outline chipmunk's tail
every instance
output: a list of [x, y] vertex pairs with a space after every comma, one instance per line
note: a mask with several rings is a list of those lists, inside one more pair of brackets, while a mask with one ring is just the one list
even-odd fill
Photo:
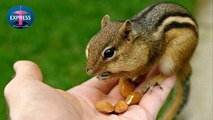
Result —
[[160, 116], [156, 119], [163, 120], [172, 120], [176, 119], [177, 115], [182, 111], [187, 102], [189, 97], [190, 87], [190, 82], [191, 68], [188, 64], [188, 68], [186, 70], [186, 68], [178, 74], [177, 75], [176, 80], [177, 78], [175, 86], [168, 97], [166, 102], [162, 108], [158, 116]]

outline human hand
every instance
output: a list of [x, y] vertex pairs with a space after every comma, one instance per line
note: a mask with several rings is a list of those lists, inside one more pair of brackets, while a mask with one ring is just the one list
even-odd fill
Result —
[[[29, 61], [20, 61], [14, 64], [16, 75], [8, 84], [5, 88], [4, 92], [7, 103], [8, 103], [10, 119], [15, 120], [81, 120], [115, 120], [119, 119], [130, 120], [128, 119], [137, 120], [149, 120], [156, 119], [158, 113], [161, 107], [165, 101], [170, 91], [174, 85], [176, 77], [172, 76], [163, 81], [161, 85], [163, 87], [163, 91], [158, 87], [154, 87], [152, 91], [148, 91], [143, 97], [139, 104], [140, 105], [131, 105], [125, 113], [117, 115], [115, 114], [108, 114], [110, 115], [99, 113], [95, 108], [95, 103], [100, 100], [106, 99], [113, 103], [123, 98], [118, 92], [117, 80], [111, 80], [103, 82], [98, 81], [96, 78], [92, 78], [92, 79], [67, 91], [65, 91], [53, 88], [43, 83], [42, 82], [42, 75], [37, 65]], [[136, 91], [142, 91], [144, 85], [143, 83], [136, 87]]]

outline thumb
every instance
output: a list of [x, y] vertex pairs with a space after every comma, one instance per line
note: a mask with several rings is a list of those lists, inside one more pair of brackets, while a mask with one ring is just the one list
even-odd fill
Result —
[[22, 115], [23, 111], [23, 106], [28, 106], [33, 99], [34, 99], [36, 95], [41, 94], [39, 90], [40, 90], [40, 86], [44, 83], [39, 82], [42, 81], [42, 75], [40, 70], [38, 66], [34, 63], [30, 61], [19, 61], [14, 64], [14, 69], [16, 74], [14, 78], [5, 86], [4, 91], [4, 95], [8, 104], [9, 109], [10, 113], [11, 116]]
[[16, 74], [14, 79], [21, 80], [25, 79], [30, 80], [37, 80], [42, 81], [42, 74], [38, 66], [39, 65], [37, 65], [34, 63], [30, 61], [23, 60], [21, 61], [17, 61], [14, 65], [14, 67], [13, 65]]
[[13, 95], [13, 93], [17, 94], [17, 93], [20, 89], [28, 87], [33, 84], [28, 84], [33, 82], [31, 81], [42, 81], [42, 75], [40, 70], [38, 66], [34, 63], [30, 61], [19, 61], [14, 64], [14, 69], [16, 73], [15, 77], [5, 86], [4, 93], [5, 97], [6, 97]]

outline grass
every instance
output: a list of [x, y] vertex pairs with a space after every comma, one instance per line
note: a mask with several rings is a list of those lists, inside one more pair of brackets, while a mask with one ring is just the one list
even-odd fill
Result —
[[[14, 72], [12, 67], [15, 61], [25, 59], [34, 61], [39, 65], [43, 73], [45, 83], [53, 87], [66, 90], [85, 81], [90, 77], [85, 74], [85, 65], [86, 61], [84, 53], [85, 47], [89, 40], [100, 28], [100, 21], [105, 14], [109, 14], [112, 20], [128, 19], [144, 8], [152, 3], [161, 2], [165, 0], [157, 0], [143, 1], [139, 0], [123, 1], [107, 0], [109, 1], [100, 0], [95, 2], [84, 0], [68, 0], [63, 2], [59, 0], [51, 1], [44, 1], [40, 0], [34, 1], [25, 0], [19, 1], [14, 1], [2, 0], [0, 3], [0, 99], [0, 120], [7, 120], [7, 109], [3, 94], [4, 86], [12, 79]], [[33, 10], [35, 17], [33, 25], [27, 29], [19, 30], [11, 28], [6, 20], [6, 15], [8, 10], [14, 5], [25, 5], [29, 7]], [[191, 11], [195, 11], [195, 0], [188, 2], [188, 0], [169, 0], [181, 4]]]

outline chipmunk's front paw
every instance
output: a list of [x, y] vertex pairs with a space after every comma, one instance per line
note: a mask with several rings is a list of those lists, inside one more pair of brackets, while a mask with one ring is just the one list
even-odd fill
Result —
[[149, 81], [145, 87], [143, 92], [145, 93], [149, 90], [151, 90], [155, 87], [153, 86], [159, 86], [162, 90], [163, 88], [161, 86], [162, 80], [163, 82], [163, 77], [161, 76], [156, 76], [155, 78]]

